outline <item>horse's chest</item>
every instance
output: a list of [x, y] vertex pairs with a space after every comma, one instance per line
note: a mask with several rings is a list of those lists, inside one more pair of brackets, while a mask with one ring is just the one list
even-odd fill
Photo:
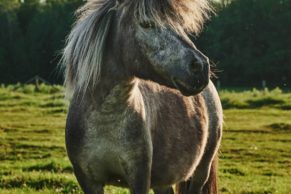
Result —
[[[128, 113], [111, 114], [107, 114], [101, 113], [96, 111], [96, 112], [91, 113], [86, 122], [86, 128], [84, 134], [79, 156], [78, 162], [84, 172], [89, 175], [96, 176], [94, 179], [101, 180], [109, 180], [112, 176], [123, 177], [123, 173], [124, 174], [122, 165], [124, 160], [131, 154], [129, 150], [135, 147], [132, 143], [139, 142], [139, 137], [135, 136], [137, 141], [130, 141], [131, 133], [128, 132], [128, 128], [130, 124], [128, 120]], [[132, 131], [139, 131], [140, 134], [142, 134], [142, 129], [138, 127], [131, 130]]]
[[95, 112], [90, 115], [86, 122], [86, 127], [83, 139], [83, 143], [81, 147], [81, 153], [80, 155], [82, 159], [83, 166], [89, 166], [98, 163], [99, 166], [102, 166], [101, 162], [107, 166], [112, 165], [112, 161], [116, 161], [116, 159], [121, 150], [120, 149], [120, 140], [123, 135], [123, 119], [118, 115], [103, 115], [98, 112]]
[[83, 144], [79, 157], [79, 164], [83, 171], [88, 176], [94, 176], [94, 179], [99, 180], [108, 180], [108, 175], [112, 172], [121, 175], [122, 173], [121, 167], [119, 162], [120, 154], [123, 151], [119, 148], [117, 140], [115, 142], [113, 137], [109, 139], [104, 137], [86, 137], [86, 143]]

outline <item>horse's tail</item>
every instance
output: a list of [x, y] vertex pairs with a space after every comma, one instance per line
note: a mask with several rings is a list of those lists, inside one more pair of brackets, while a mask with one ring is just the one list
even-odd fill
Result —
[[[212, 162], [210, 172], [208, 179], [203, 188], [202, 193], [203, 194], [218, 194], [217, 177], [217, 168], [218, 158], [216, 155], [214, 159]], [[191, 184], [191, 179], [187, 180], [189, 181], [183, 182], [182, 182], [176, 185], [176, 194], [197, 194], [195, 193], [190, 193], [189, 189]]]

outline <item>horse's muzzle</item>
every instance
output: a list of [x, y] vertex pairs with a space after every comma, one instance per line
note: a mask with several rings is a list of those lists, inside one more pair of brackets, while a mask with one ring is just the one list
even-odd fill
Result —
[[209, 81], [209, 67], [208, 65], [204, 65], [200, 72], [196, 72], [187, 78], [181, 79], [175, 78], [177, 77], [172, 77], [172, 82], [176, 89], [177, 89], [185, 96], [190, 96], [195, 95], [199, 93], [208, 85]]

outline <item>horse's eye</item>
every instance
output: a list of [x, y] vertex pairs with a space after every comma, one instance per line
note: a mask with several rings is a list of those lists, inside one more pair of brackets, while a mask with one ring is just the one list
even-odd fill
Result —
[[143, 28], [151, 28], [155, 27], [155, 23], [151, 21], [142, 21], [141, 23], [140, 21], [140, 26]]

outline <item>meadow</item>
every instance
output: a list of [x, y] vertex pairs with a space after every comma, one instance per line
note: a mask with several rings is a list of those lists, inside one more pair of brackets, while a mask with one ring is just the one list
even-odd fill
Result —
[[[68, 102], [64, 100], [63, 88], [57, 85], [53, 86], [41, 85], [37, 88], [33, 85], [17, 85], [0, 86], [0, 193], [5, 194], [64, 193], [82, 193], [73, 174], [73, 170], [67, 157], [64, 142], [64, 129], [66, 113]], [[221, 194], [291, 194], [291, 93], [284, 93], [280, 89], [268, 90], [254, 90], [239, 91], [221, 90], [220, 94], [224, 108], [225, 120], [222, 144], [219, 154], [219, 188]], [[128, 194], [127, 190], [114, 187], [106, 187], [106, 194]]]

